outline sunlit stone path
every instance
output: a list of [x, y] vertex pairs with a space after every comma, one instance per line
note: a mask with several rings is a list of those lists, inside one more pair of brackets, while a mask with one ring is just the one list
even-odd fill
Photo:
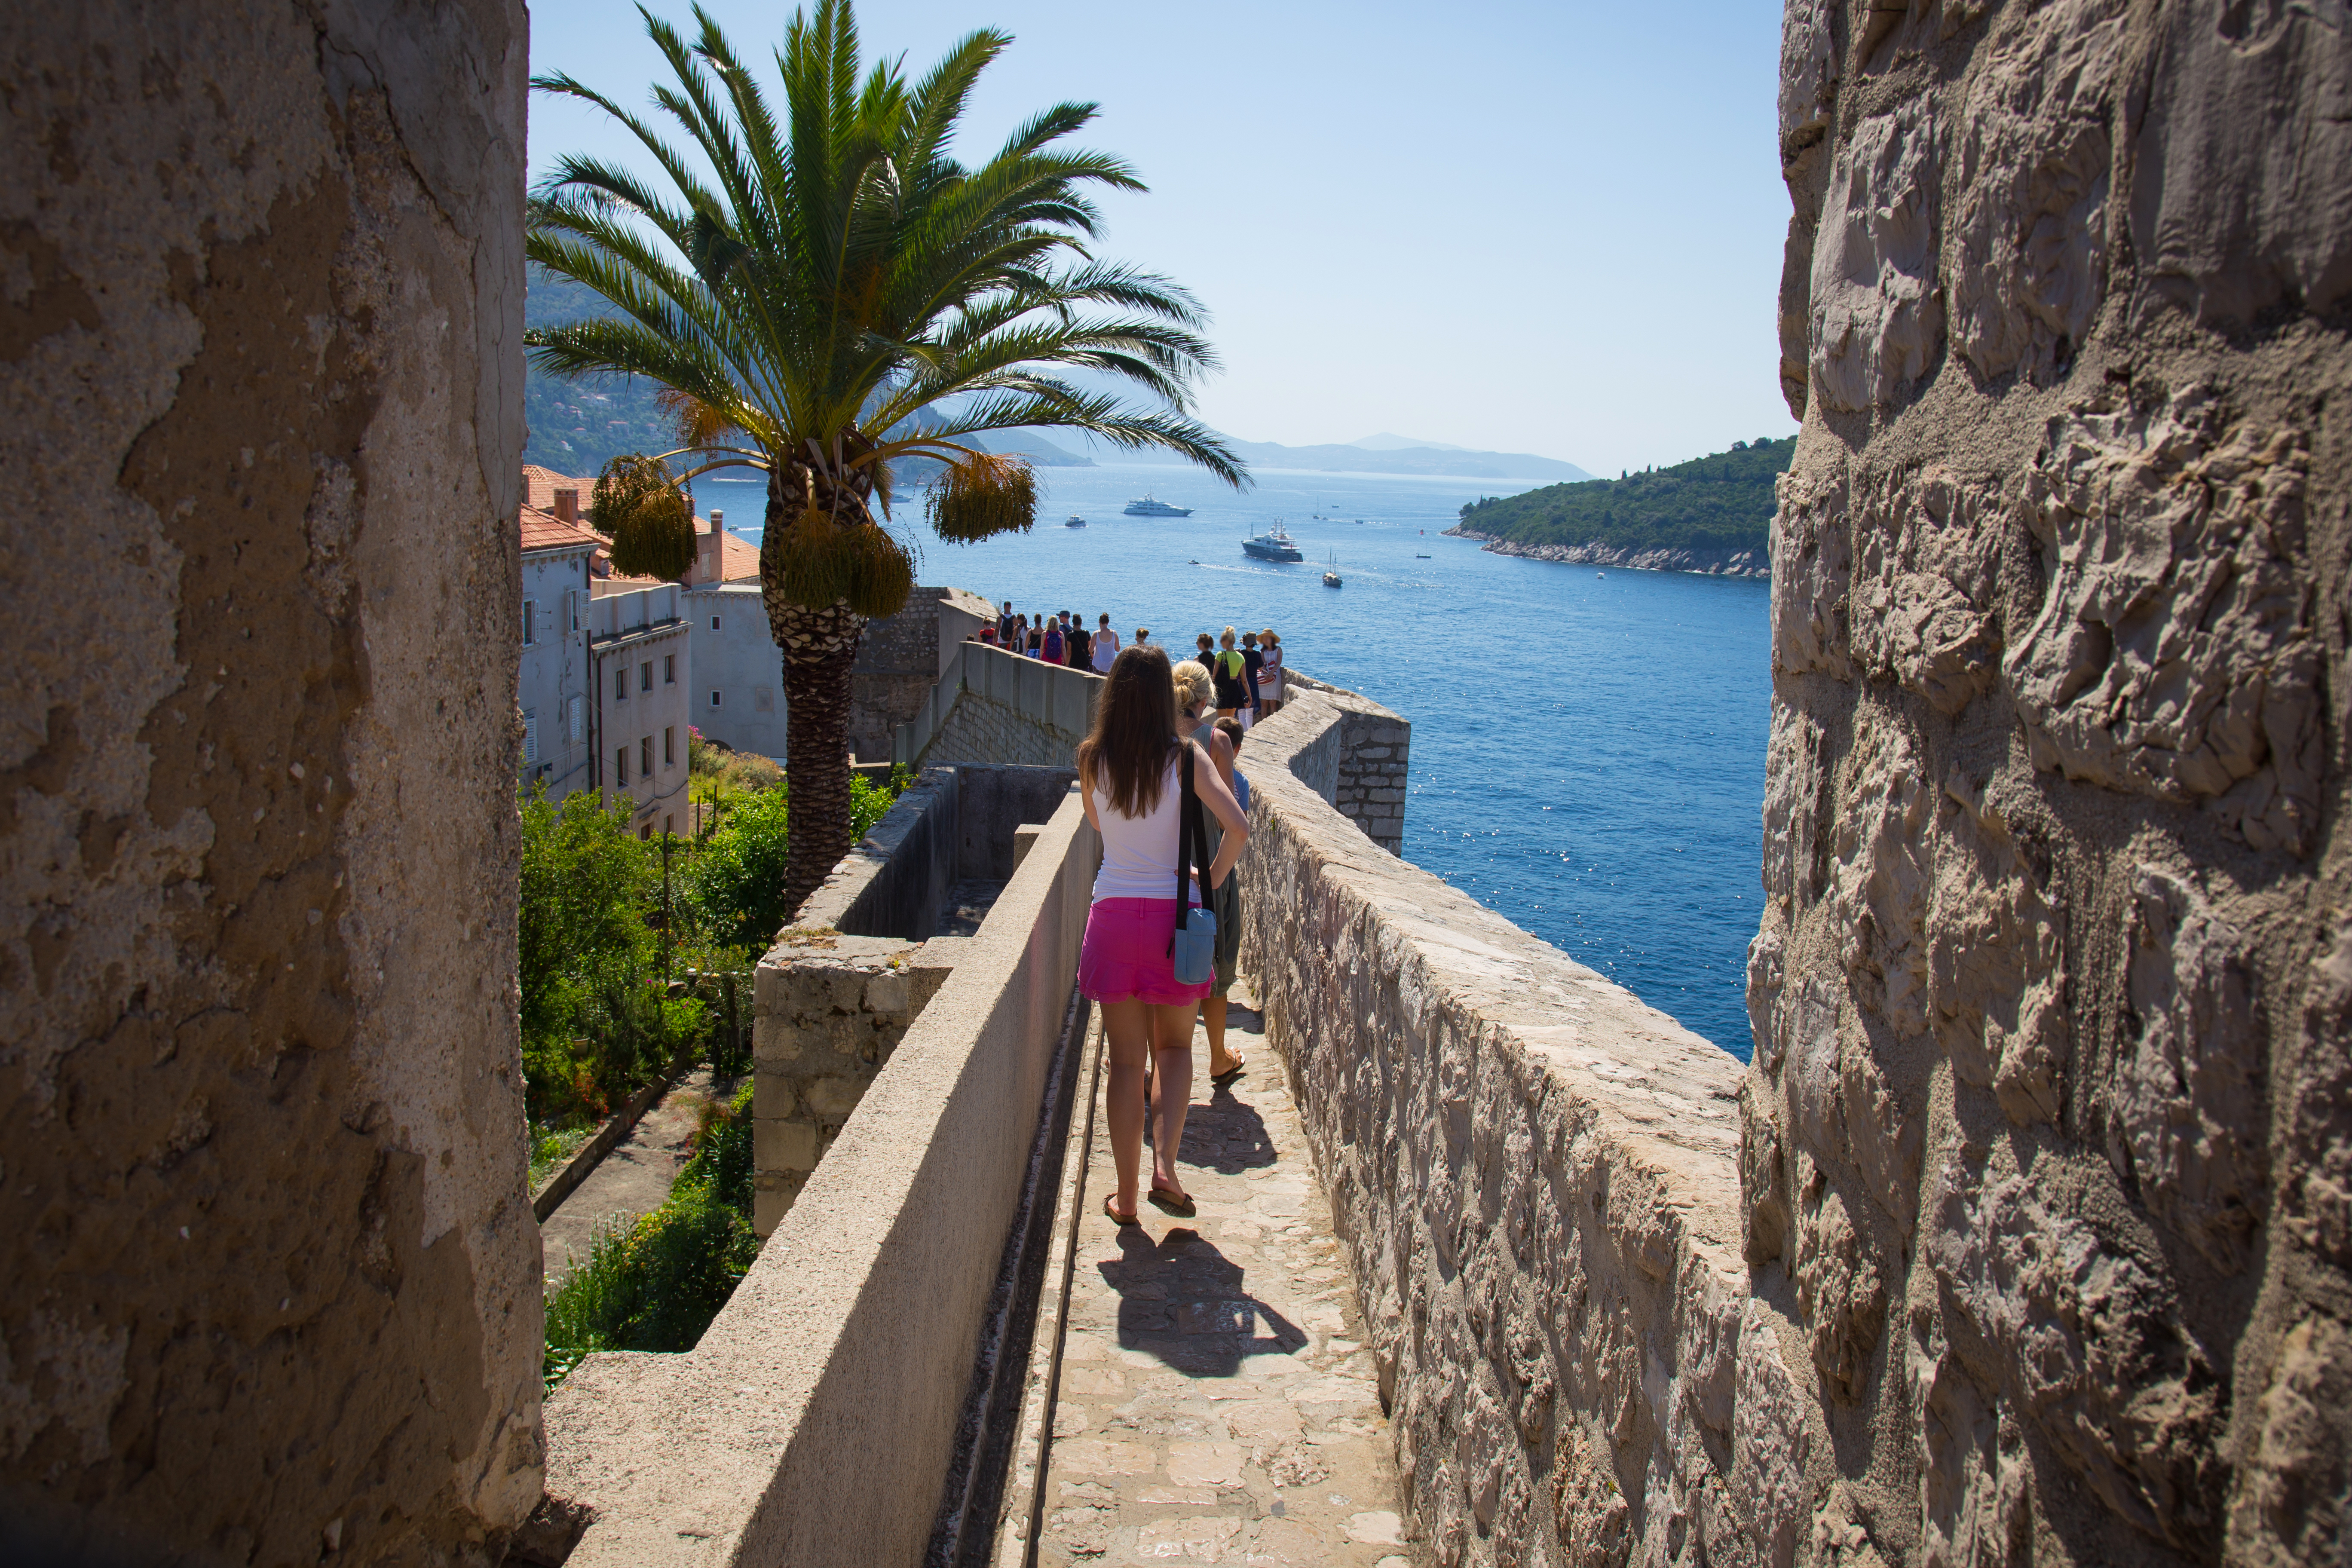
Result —
[[[1199, 1215], [1181, 1221], [1143, 1204], [1141, 1228], [1117, 1229], [1099, 1211], [1114, 1183], [1106, 1118], [1097, 1107], [1045, 1484], [1040, 1563], [1223, 1563], [1405, 1568], [1416, 1555], [1404, 1539], [1398, 1480], [1371, 1358], [1362, 1343], [1354, 1291], [1280, 1067], [1236, 986], [1231, 1037], [1248, 1057], [1249, 1072], [1221, 1089], [1197, 1079], [1181, 1167]], [[1208, 1045], [1196, 1031], [1195, 1062], [1204, 1075]]]

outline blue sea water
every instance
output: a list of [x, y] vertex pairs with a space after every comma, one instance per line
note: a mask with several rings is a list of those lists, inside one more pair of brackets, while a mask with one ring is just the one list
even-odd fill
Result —
[[[1412, 745], [1403, 854], [1744, 1059], [1750, 1046], [1743, 999], [1745, 949], [1759, 920], [1761, 796], [1769, 717], [1767, 585], [1760, 582], [1558, 564], [1487, 554], [1471, 542], [1440, 537], [1467, 500], [1527, 488], [1476, 480], [1265, 471], [1239, 496], [1203, 474], [1159, 466], [1038, 469], [1044, 494], [1034, 531], [965, 545], [941, 543], [920, 526], [919, 497], [899, 510], [899, 531], [919, 549], [919, 582], [952, 584], [1027, 612], [1109, 613], [1123, 642], [1141, 625], [1172, 652], [1190, 651], [1196, 632], [1275, 627], [1294, 668], [1369, 695], [1412, 720]], [[740, 532], [762, 515], [760, 488], [704, 479], [696, 485], [698, 510], [721, 507]], [[1281, 518], [1308, 559], [1296, 565], [1247, 561], [1239, 542]], [[1182, 520], [1124, 517], [1124, 502], [1147, 491], [1195, 513]], [[1324, 587], [1323, 568], [1336, 555], [1346, 586]]]

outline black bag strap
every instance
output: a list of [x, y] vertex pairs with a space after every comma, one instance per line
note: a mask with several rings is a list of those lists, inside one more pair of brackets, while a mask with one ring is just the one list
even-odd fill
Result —
[[[1190, 869], [1197, 863], [1201, 880], [1202, 907], [1206, 907], [1208, 866], [1207, 836], [1200, 802], [1194, 787], [1194, 745], [1188, 740], [1181, 742], [1180, 765], [1179, 839], [1176, 859], [1176, 908], [1168, 950], [1171, 955], [1176, 931], [1181, 930], [1192, 906]], [[1197, 862], [1192, 858], [1196, 847], [1200, 857]]]

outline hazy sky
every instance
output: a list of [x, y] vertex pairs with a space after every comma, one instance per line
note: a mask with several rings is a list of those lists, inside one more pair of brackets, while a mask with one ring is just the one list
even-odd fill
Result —
[[[1016, 40], [982, 83], [963, 153], [979, 158], [1024, 115], [1066, 98], [1102, 105], [1082, 142], [1126, 156], [1152, 190], [1106, 198], [1105, 252], [1174, 277], [1206, 302], [1224, 368], [1200, 391], [1201, 416], [1236, 437], [1298, 444], [1352, 440], [1379, 431], [1559, 458], [1598, 473], [1672, 462], [1794, 427], [1778, 393], [1774, 313], [1787, 206], [1772, 143], [1780, 6], [1763, 0], [1675, 5], [1471, 3], [1445, 6], [1192, 0], [1182, 5], [1053, 4], [1044, 0], [871, 0], [858, 10], [868, 57], [903, 53], [915, 75], [972, 27], [993, 24]], [[661, 65], [625, 0], [541, 0], [533, 8], [532, 69], [562, 69], [638, 105]], [[586, 107], [541, 96], [531, 109], [533, 176], [563, 150], [625, 155], [635, 144]], [[765, 61], [789, 8], [719, 0], [711, 6], [743, 54]], [[656, 0], [656, 11], [686, 24], [688, 6]]]

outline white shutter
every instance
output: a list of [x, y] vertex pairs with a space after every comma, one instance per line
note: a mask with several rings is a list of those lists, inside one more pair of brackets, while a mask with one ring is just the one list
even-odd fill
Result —
[[523, 716], [524, 732], [523, 759], [526, 765], [535, 765], [541, 761], [535, 710], [526, 710]]
[[583, 698], [578, 694], [568, 698], [567, 737], [570, 743], [576, 744], [583, 741]]

